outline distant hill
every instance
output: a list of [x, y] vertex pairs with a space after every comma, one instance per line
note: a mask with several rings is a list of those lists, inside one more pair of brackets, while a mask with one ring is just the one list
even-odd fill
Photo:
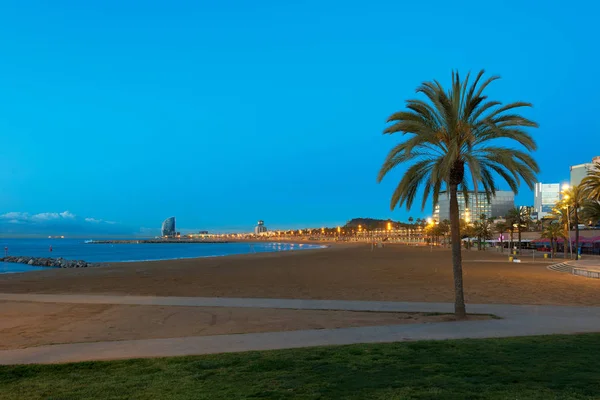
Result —
[[392, 228], [405, 227], [410, 225], [410, 224], [389, 219], [387, 220], [382, 219], [364, 218], [353, 218], [345, 224], [345, 228], [358, 228], [359, 225], [366, 229], [370, 230], [377, 229], [386, 229], [388, 223], [392, 223]]

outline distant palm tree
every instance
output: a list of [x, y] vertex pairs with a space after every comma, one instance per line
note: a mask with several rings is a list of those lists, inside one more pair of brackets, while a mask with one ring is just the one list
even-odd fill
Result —
[[518, 249], [520, 253], [522, 245], [521, 237], [522, 229], [526, 228], [531, 220], [529, 213], [526, 208], [515, 208], [509, 210], [509, 211], [505, 218], [509, 224], [513, 226], [517, 229], [518, 235]]
[[564, 258], [567, 259], [568, 250], [567, 246], [571, 247], [570, 233], [568, 228], [569, 220], [569, 213], [567, 213], [567, 209], [562, 200], [557, 202], [555, 206], [552, 211], [552, 214], [557, 217], [558, 223], [563, 227], [563, 236], [565, 240], [564, 243]]
[[593, 168], [589, 171], [587, 176], [582, 180], [581, 185], [584, 191], [590, 200], [595, 200], [600, 201], [600, 162], [596, 162]]
[[464, 220], [460, 220], [459, 226], [460, 228], [461, 240], [462, 240], [466, 239], [465, 248], [469, 250], [471, 250], [472, 247], [471, 242], [471, 238], [475, 237], [476, 235], [475, 229], [473, 225], [468, 223]]
[[481, 250], [482, 248], [482, 240], [485, 241], [491, 239], [492, 235], [492, 231], [490, 222], [483, 216], [480, 221], [476, 221], [473, 225], [474, 231], [478, 239], [478, 249]]
[[564, 230], [560, 223], [556, 222], [552, 222], [548, 224], [542, 232], [542, 238], [550, 239], [551, 243], [551, 255], [554, 259], [555, 254], [557, 239], [560, 238], [564, 238]]
[[446, 245], [446, 237], [447, 235], [450, 231], [450, 221], [446, 219], [443, 219], [439, 224], [440, 233], [443, 235], [444, 239], [444, 245]]
[[503, 251], [503, 236], [504, 234], [509, 228], [508, 224], [505, 222], [497, 222], [495, 226], [496, 231], [500, 234], [501, 248], [502, 253]]
[[568, 189], [564, 192], [562, 201], [564, 205], [568, 205], [570, 214], [572, 218], [575, 231], [575, 251], [578, 255], [579, 247], [579, 210], [583, 205], [587, 198], [587, 194], [581, 185], [577, 185], [579, 186], [574, 186]]
[[534, 140], [522, 127], [538, 127], [536, 123], [518, 114], [515, 109], [532, 106], [528, 103], [517, 102], [504, 105], [497, 101], [491, 101], [482, 93], [488, 85], [500, 77], [494, 76], [482, 82], [483, 69], [469, 86], [469, 74], [463, 82], [457, 72], [453, 72], [451, 86], [447, 92], [438, 81], [424, 82], [417, 89], [427, 100], [406, 100], [407, 110], [396, 112], [387, 119], [392, 124], [384, 130], [384, 134], [399, 133], [410, 136], [392, 149], [381, 167], [378, 177], [379, 182], [394, 168], [407, 162], [414, 162], [403, 175], [391, 198], [391, 208], [405, 205], [411, 208], [420, 185], [424, 186], [422, 205], [423, 210], [430, 194], [433, 194], [433, 206], [437, 205], [439, 193], [445, 188], [449, 193], [453, 268], [455, 296], [455, 313], [458, 318], [465, 318], [466, 314], [464, 301], [459, 213], [457, 193], [461, 190], [467, 202], [470, 182], [477, 191], [481, 187], [489, 201], [495, 194], [496, 187], [495, 174], [500, 176], [516, 193], [521, 180], [533, 189], [536, 174], [540, 169], [529, 153], [507, 146], [507, 140], [523, 146], [528, 152], [537, 149]]
[[582, 207], [581, 217], [583, 221], [587, 221], [591, 225], [597, 225], [600, 220], [600, 202], [593, 200], [588, 200], [583, 203], [583, 209]]

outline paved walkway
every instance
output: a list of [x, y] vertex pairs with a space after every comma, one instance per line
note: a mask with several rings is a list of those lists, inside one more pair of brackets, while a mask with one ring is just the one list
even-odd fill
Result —
[[600, 259], [595, 259], [589, 258], [587, 259], [575, 261], [571, 261], [569, 264], [576, 268], [586, 269], [592, 271], [596, 271], [596, 272], [600, 271]]
[[[81, 361], [190, 355], [331, 345], [422, 340], [436, 340], [466, 338], [480, 338], [600, 332], [600, 307], [536, 306], [530, 305], [468, 304], [468, 313], [495, 314], [503, 319], [365, 327], [324, 330], [303, 330], [299, 331], [175, 338], [65, 344], [34, 347], [24, 349], [0, 351], [0, 364], [55, 363]], [[0, 294], [0, 300], [13, 301], [91, 304], [122, 304], [212, 307], [238, 307], [365, 311], [452, 312], [453, 305], [448, 303], [379, 302], [365, 301], [232, 298], [210, 298], [176, 297], [76, 295], [10, 294]]]

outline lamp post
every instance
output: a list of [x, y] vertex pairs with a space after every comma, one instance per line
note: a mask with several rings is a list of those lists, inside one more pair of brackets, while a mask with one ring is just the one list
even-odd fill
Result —
[[[570, 236], [571, 229], [570, 224], [570, 217], [569, 206], [568, 202], [565, 202], [566, 209], [567, 215], [566, 213], [567, 220], [568, 238], [569, 244], [570, 258], [573, 259], [573, 251], [572, 244]], [[562, 192], [564, 201], [565, 200], [569, 200], [569, 195], [565, 193], [569, 188], [570, 188], [568, 184], [564, 184], [562, 187]]]
[[[433, 246], [433, 233], [434, 232], [430, 231], [430, 252], [432, 252]], [[433, 218], [429, 217], [427, 219], [427, 223], [429, 226], [431, 230], [434, 223]]]

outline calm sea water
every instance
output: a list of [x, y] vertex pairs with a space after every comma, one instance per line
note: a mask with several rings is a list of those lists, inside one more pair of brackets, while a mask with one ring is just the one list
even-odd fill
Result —
[[[183, 244], [86, 244], [83, 239], [0, 239], [0, 253], [3, 257], [6, 247], [9, 255], [17, 255], [39, 257], [46, 257], [82, 260], [89, 262], [118, 262], [141, 261], [223, 256], [238, 254], [285, 251], [320, 248], [324, 246], [319, 245], [284, 243], [213, 243]], [[32, 267], [24, 264], [4, 263], [0, 262], [0, 273], [24, 272], [47, 269], [43, 267]], [[52, 245], [52, 252], [48, 251]]]

